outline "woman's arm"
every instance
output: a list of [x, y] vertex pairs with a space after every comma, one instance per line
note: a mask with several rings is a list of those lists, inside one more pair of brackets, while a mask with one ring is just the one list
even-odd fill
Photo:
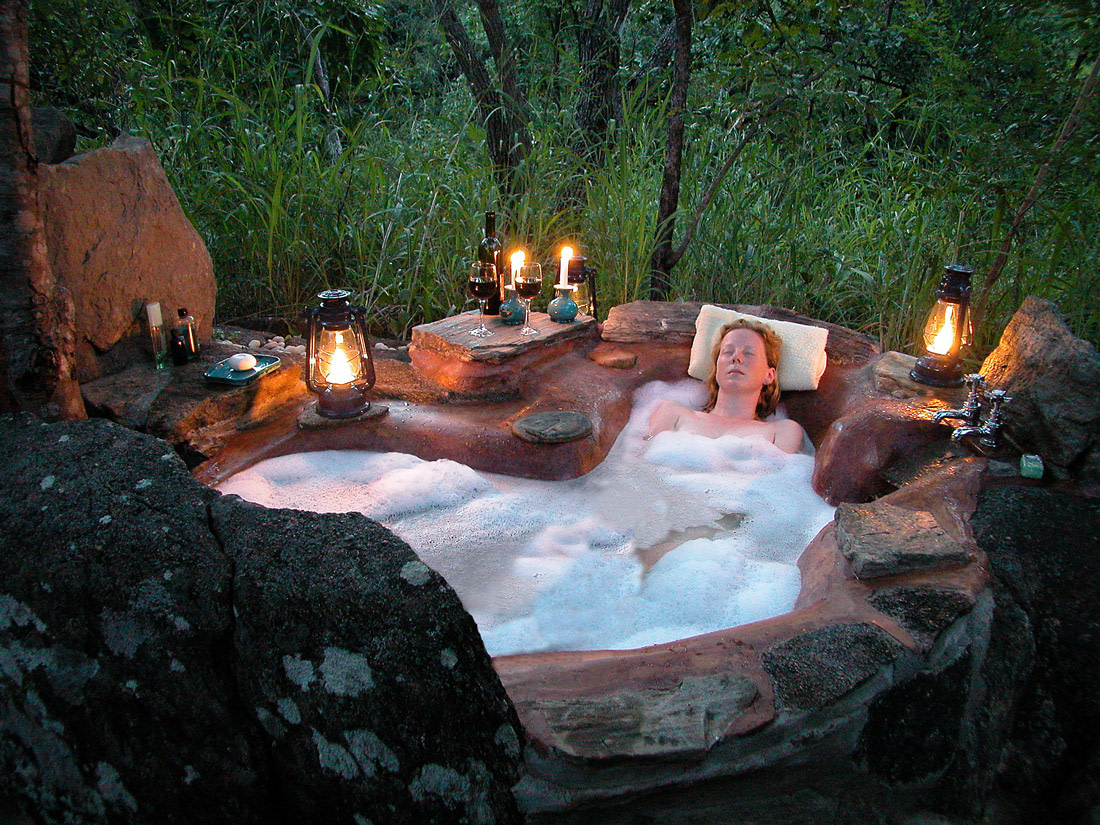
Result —
[[685, 412], [688, 412], [688, 408], [678, 402], [670, 399], [666, 399], [660, 403], [650, 418], [649, 423], [649, 429], [646, 437], [650, 438], [662, 431], [675, 429], [677, 423]]
[[804, 430], [797, 422], [790, 419], [782, 419], [775, 422], [775, 445], [785, 452], [793, 454], [799, 452], [803, 444]]

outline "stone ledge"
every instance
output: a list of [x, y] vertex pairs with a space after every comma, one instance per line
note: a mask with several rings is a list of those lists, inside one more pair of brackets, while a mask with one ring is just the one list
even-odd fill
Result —
[[616, 692], [570, 700], [534, 700], [524, 703], [524, 714], [538, 713], [543, 718], [557, 748], [570, 756], [597, 759], [626, 756], [651, 757], [707, 751], [752, 706], [759, 693], [754, 680], [737, 673], [716, 673], [686, 678], [673, 685], [626, 688]]
[[970, 556], [966, 548], [943, 530], [931, 513], [906, 509], [882, 502], [864, 505], [840, 504], [836, 513], [836, 535], [838, 546], [857, 578], [870, 579], [916, 571], [929, 571], [962, 565], [969, 562]]

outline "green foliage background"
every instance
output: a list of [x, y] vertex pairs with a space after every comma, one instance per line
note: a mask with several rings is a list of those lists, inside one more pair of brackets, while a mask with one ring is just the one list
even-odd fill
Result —
[[[727, 174], [674, 276], [674, 298], [779, 305], [867, 332], [888, 348], [916, 352], [918, 331], [943, 264], [958, 260], [984, 274], [1100, 49], [1096, 2], [924, 0], [765, 0], [757, 4], [713, 3], [696, 25], [679, 230], [746, 129], [778, 95], [785, 99]], [[248, 4], [221, 0], [54, 0], [31, 3], [32, 82], [39, 102], [60, 106], [83, 129], [82, 149], [107, 144], [120, 130], [148, 136], [215, 261], [221, 320], [296, 313], [322, 287], [346, 286], [371, 308], [376, 333], [402, 338], [412, 326], [467, 307], [461, 275], [478, 239], [484, 209], [501, 209], [473, 100], [423, 0], [270, 0]], [[658, 73], [626, 87], [622, 117], [610, 132], [602, 164], [579, 158], [572, 110], [582, 74], [575, 51], [580, 1], [533, 0], [504, 8], [532, 113], [532, 151], [520, 171], [521, 194], [502, 216], [511, 242], [548, 263], [564, 241], [579, 247], [599, 269], [599, 285], [608, 305], [646, 297], [662, 164], [668, 77]], [[1079, 335], [1100, 342], [1100, 302], [1092, 285], [1100, 260], [1100, 97], [1094, 99], [1017, 238], [1007, 269], [990, 295], [973, 357], [987, 353], [1025, 295], [1055, 300]], [[622, 34], [622, 78], [636, 77], [672, 14], [670, 2], [635, 0]], [[313, 70], [320, 56], [332, 90], [326, 101]], [[480, 33], [473, 5], [461, 12], [471, 34]]]

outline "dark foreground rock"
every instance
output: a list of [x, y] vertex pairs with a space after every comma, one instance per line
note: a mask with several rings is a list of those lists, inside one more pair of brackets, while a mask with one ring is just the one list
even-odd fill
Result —
[[[996, 784], [1002, 822], [1094, 823], [1100, 821], [1100, 635], [1100, 500], [1051, 490], [1011, 487], [987, 490], [981, 497], [973, 521], [977, 541], [989, 555], [997, 604], [991, 655], [984, 675], [992, 696], [1018, 695]], [[997, 702], [986, 703], [995, 713]]]
[[218, 823], [512, 822], [517, 818], [509, 786], [517, 779], [520, 749], [517, 721], [472, 623], [450, 588], [389, 532], [364, 517], [264, 510], [198, 485], [166, 443], [102, 421], [47, 426], [27, 416], [0, 421], [0, 691], [0, 810], [37, 822]]

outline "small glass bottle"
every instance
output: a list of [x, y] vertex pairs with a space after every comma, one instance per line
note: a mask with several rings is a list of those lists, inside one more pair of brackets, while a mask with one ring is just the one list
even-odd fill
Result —
[[153, 360], [157, 370], [169, 367], [169, 359], [168, 342], [165, 335], [161, 306], [159, 302], [150, 302], [145, 305], [145, 309], [148, 323], [149, 339], [151, 344]]
[[193, 360], [198, 356], [199, 350], [197, 324], [195, 318], [188, 313], [186, 308], [180, 308], [178, 311], [178, 330], [187, 348], [188, 360]]
[[177, 327], [173, 331], [169, 344], [169, 353], [173, 364], [180, 366], [185, 365], [189, 359], [189, 354], [186, 342], [182, 334], [182, 330]]

